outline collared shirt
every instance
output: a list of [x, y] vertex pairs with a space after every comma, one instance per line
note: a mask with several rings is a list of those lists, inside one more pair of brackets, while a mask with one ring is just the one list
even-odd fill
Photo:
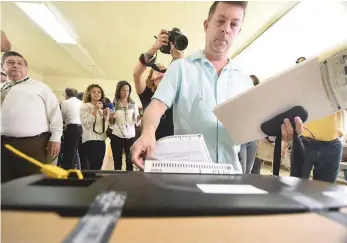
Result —
[[[232, 164], [236, 173], [242, 173], [241, 166], [237, 155], [241, 146], [235, 146], [224, 127], [213, 113], [213, 108], [217, 105], [237, 95], [253, 86], [251, 78], [239, 69], [231, 59], [228, 63], [222, 70], [219, 77], [214, 67], [201, 50], [193, 55], [172, 62], [159, 85], [153, 98], [161, 101], [169, 107], [174, 106], [174, 133], [178, 135], [183, 134], [203, 134], [207, 146], [212, 160], [216, 163], [227, 163]], [[237, 116], [237, 114], [230, 114], [230, 116]], [[242, 112], [242, 106], [239, 111]]]
[[129, 139], [135, 137], [135, 125], [139, 125], [141, 121], [141, 120], [138, 119], [139, 113], [137, 104], [132, 102], [126, 107], [124, 107], [116, 106], [115, 115], [116, 113], [115, 123], [113, 126], [113, 130], [112, 134], [117, 136], [117, 137]]
[[[57, 97], [47, 85], [41, 82], [29, 78], [28, 80], [18, 83], [7, 90], [6, 98], [3, 100], [1, 110], [1, 134], [6, 136], [22, 138], [23, 137], [27, 137], [36, 136], [45, 132], [50, 132], [51, 134], [50, 141], [56, 142], [60, 142], [61, 140], [63, 125], [62, 117]], [[3, 84], [6, 85], [7, 81]]]
[[63, 101], [61, 104], [61, 109], [63, 120], [66, 125], [73, 124], [81, 125], [80, 116], [80, 108], [82, 104], [82, 101], [75, 97], [72, 97], [68, 99]]
[[83, 134], [82, 135], [82, 143], [84, 143], [88, 141], [105, 141], [107, 137], [106, 132], [107, 126], [107, 122], [103, 120], [103, 115], [102, 113], [98, 111], [95, 117], [92, 113], [94, 109], [94, 105], [90, 103], [83, 103], [80, 108], [80, 118], [82, 125]]

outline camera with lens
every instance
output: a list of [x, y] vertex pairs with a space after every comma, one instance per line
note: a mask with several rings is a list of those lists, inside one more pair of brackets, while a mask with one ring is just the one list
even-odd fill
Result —
[[105, 102], [103, 102], [103, 108], [101, 109], [105, 109], [109, 107], [108, 106], [109, 104]]
[[188, 40], [186, 36], [182, 34], [180, 30], [178, 28], [174, 28], [170, 31], [168, 31], [169, 42], [167, 46], [162, 46], [160, 49], [161, 52], [165, 54], [170, 54], [171, 46], [170, 42], [172, 42], [177, 50], [178, 50], [182, 51], [186, 49], [188, 45]]

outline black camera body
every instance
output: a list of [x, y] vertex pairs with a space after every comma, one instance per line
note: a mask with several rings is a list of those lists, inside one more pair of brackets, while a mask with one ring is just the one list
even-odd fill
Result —
[[105, 102], [103, 102], [103, 108], [101, 109], [105, 109], [109, 107], [108, 106], [109, 104]]
[[188, 45], [188, 40], [186, 36], [182, 34], [180, 30], [178, 28], [174, 28], [170, 31], [168, 31], [169, 42], [167, 46], [162, 46], [160, 49], [161, 52], [165, 54], [170, 54], [171, 46], [170, 42], [172, 42], [176, 48], [178, 50], [182, 51], [186, 49]]

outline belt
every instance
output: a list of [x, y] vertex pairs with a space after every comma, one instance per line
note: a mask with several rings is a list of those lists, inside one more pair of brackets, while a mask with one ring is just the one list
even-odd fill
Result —
[[334, 142], [340, 139], [338, 138], [328, 141], [323, 141], [308, 137], [302, 136], [303, 140], [303, 141], [307, 142], [318, 143], [329, 143]]
[[34, 136], [26, 137], [14, 137], [3, 135], [1, 135], [1, 139], [9, 140], [24, 139], [29, 139], [39, 137], [44, 135], [48, 135], [49, 133], [50, 132], [45, 132]]

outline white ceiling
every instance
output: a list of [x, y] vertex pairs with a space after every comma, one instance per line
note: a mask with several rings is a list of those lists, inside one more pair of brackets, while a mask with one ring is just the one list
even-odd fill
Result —
[[[131, 81], [133, 68], [136, 64], [140, 53], [148, 50], [154, 41], [154, 37], [161, 28], [179, 27], [189, 40], [189, 45], [185, 53], [190, 54], [203, 47], [204, 41], [203, 22], [207, 15], [211, 2], [85, 2], [54, 2], [46, 3], [58, 17], [74, 34], [79, 47], [68, 45], [61, 45], [56, 42], [42, 30], [12, 2], [1, 2], [2, 10], [1, 18], [2, 22], [1, 28], [5, 31], [12, 44], [12, 49], [21, 53], [26, 57], [31, 68], [44, 76], [65, 76], [79, 78], [99, 78], [119, 80], [124, 79]], [[248, 7], [242, 31], [233, 48], [233, 54], [238, 52], [267, 27], [295, 5], [295, 2], [281, 1], [251, 1]], [[167, 65], [170, 60], [169, 56], [162, 54], [158, 57], [158, 61]]]

